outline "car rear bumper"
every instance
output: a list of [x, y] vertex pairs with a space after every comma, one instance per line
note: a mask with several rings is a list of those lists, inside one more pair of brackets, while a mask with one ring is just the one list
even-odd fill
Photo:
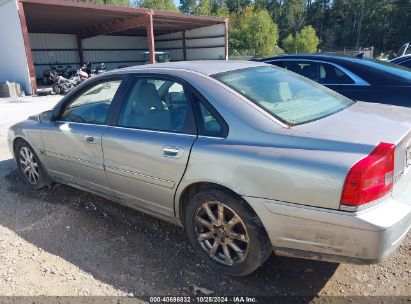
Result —
[[400, 200], [388, 199], [377, 205], [355, 213], [336, 210], [331, 210], [258, 198], [244, 197], [254, 209], [262, 221], [272, 243], [275, 253], [280, 255], [336, 262], [363, 264], [377, 263], [385, 258], [398, 248], [411, 227], [411, 187], [407, 188]]

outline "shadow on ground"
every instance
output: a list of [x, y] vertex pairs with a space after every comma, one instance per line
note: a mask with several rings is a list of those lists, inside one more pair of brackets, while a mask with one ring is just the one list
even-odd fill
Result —
[[193, 285], [214, 291], [214, 295], [242, 295], [251, 296], [274, 295], [302, 295], [311, 298], [318, 293], [333, 275], [338, 265], [329, 263], [295, 259], [272, 256], [257, 273], [244, 278], [232, 278], [220, 275], [209, 269], [190, 247], [182, 229], [173, 225], [85, 192], [70, 187], [62, 186], [52, 189], [46, 189], [38, 192], [30, 190], [20, 178], [15, 169], [9, 173], [0, 186], [0, 198], [5, 190], [14, 202], [0, 200], [0, 224], [7, 227], [29, 242], [55, 255], [59, 256], [104, 282], [124, 291], [133, 293], [137, 296], [162, 295], [193, 295]]

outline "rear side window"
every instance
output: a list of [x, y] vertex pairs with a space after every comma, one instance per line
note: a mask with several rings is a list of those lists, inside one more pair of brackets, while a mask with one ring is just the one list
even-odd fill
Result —
[[199, 134], [205, 136], [220, 137], [224, 137], [225, 130], [221, 121], [217, 116], [217, 114], [204, 104], [201, 100], [196, 94], [192, 93], [192, 98], [197, 108], [197, 118], [199, 129]]
[[286, 69], [299, 74], [310, 79], [325, 85], [355, 84], [354, 80], [345, 73], [340, 69], [330, 64], [320, 62], [304, 61], [285, 61], [283, 67]]

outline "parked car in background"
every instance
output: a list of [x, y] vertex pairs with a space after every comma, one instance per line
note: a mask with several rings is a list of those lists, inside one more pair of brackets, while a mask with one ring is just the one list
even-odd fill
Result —
[[317, 82], [351, 99], [379, 103], [410, 107], [411, 105], [411, 70], [403, 68], [392, 63], [363, 58], [328, 55], [314, 54], [312, 55], [288, 55], [272, 57], [258, 60], [263, 62], [273, 64], [299, 74]]
[[360, 263], [375, 263], [385, 258], [401, 244], [411, 226], [411, 109], [353, 101], [299, 75], [262, 63], [242, 61], [202, 61], [168, 63], [142, 66], [107, 72], [90, 79], [64, 97], [53, 109], [15, 125], [9, 129], [8, 140], [22, 177], [35, 190], [57, 182], [88, 190], [118, 202], [184, 226], [191, 244], [210, 266], [227, 275], [240, 276], [254, 272], [274, 251], [279, 255], [317, 259], [324, 261]]
[[395, 58], [391, 60], [391, 63], [398, 64], [398, 65], [406, 67], [411, 69], [411, 55], [406, 55], [404, 56]]

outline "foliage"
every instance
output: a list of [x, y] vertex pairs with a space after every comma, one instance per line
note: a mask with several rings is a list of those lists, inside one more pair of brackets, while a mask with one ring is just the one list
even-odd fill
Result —
[[144, 0], [140, 3], [138, 3], [138, 6], [146, 8], [155, 9], [165, 11], [170, 11], [174, 12], [178, 11], [178, 10], [173, 1], [174, 0]]
[[255, 55], [259, 57], [272, 55], [278, 39], [278, 27], [272, 20], [269, 14], [266, 10], [260, 9], [255, 10], [254, 5], [248, 5], [245, 9], [241, 16], [238, 17], [236, 21], [237, 25], [232, 31], [231, 39], [230, 39], [232, 46], [236, 49], [255, 49]]
[[180, 0], [180, 4], [179, 8], [181, 12], [186, 13], [194, 13], [194, 12], [196, 8], [197, 4], [196, 0]]
[[287, 35], [282, 41], [282, 46], [285, 52], [290, 54], [297, 53], [297, 48], [295, 39], [293, 35], [291, 34]]
[[197, 6], [194, 10], [194, 14], [199, 15], [201, 15], [206, 16], [211, 15], [211, 6], [209, 0], [199, 0], [199, 2]]
[[316, 34], [315, 29], [311, 26], [304, 27], [294, 36], [290, 34], [282, 40], [282, 45], [285, 52], [290, 53], [313, 53], [317, 52], [317, 50], [319, 43], [319, 39]]

